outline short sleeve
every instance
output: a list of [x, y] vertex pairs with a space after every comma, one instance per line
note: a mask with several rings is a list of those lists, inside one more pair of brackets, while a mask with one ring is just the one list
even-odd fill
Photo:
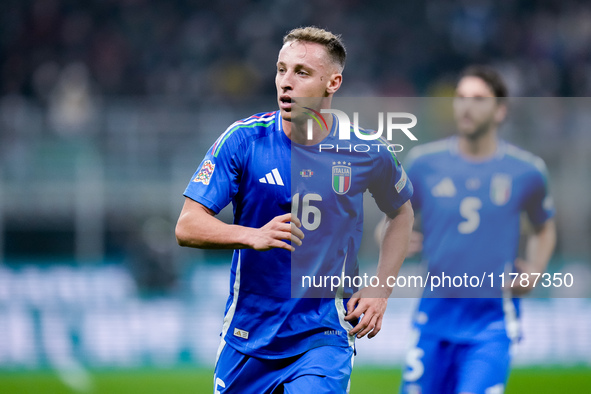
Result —
[[421, 195], [419, 167], [419, 163], [415, 160], [417, 157], [417, 151], [414, 147], [408, 154], [405, 161], [405, 166], [407, 173], [409, 179], [413, 181], [413, 193], [411, 198], [411, 202], [414, 210], [417, 211], [421, 208]]
[[524, 208], [532, 224], [537, 225], [542, 224], [550, 218], [554, 216], [554, 206], [552, 198], [549, 191], [547, 169], [542, 159], [536, 157], [535, 170], [531, 173], [528, 184], [529, 193], [527, 195]]
[[226, 206], [230, 203], [238, 191], [242, 171], [241, 166], [242, 161], [241, 157], [243, 145], [240, 138], [240, 129], [233, 129], [231, 125], [218, 139], [209, 150], [185, 190], [184, 196], [188, 197], [210, 209], [217, 214]]
[[389, 214], [401, 207], [404, 203], [410, 199], [413, 193], [413, 186], [400, 162], [394, 153], [386, 151], [388, 153], [377, 155], [376, 162], [378, 166], [374, 172], [376, 174], [369, 185], [369, 189], [379, 208], [384, 213]]

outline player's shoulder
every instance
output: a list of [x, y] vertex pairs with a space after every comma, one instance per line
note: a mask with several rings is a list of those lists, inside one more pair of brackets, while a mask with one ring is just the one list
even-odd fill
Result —
[[[390, 143], [383, 135], [377, 135], [378, 132], [374, 130], [361, 127], [350, 124], [350, 132], [349, 141], [356, 154], [368, 157], [381, 163], [385, 161], [389, 162], [393, 161], [397, 167], [401, 164], [400, 163], [397, 157], [395, 146]], [[331, 137], [336, 138], [338, 128], [335, 129]], [[359, 136], [366, 136], [366, 139]]]
[[218, 138], [212, 147], [212, 152], [216, 157], [223, 149], [232, 151], [242, 144], [247, 144], [255, 140], [266, 136], [273, 132], [275, 126], [277, 111], [258, 113], [239, 120], [231, 124]]
[[[360, 143], [358, 142], [367, 143], [369, 140], [365, 140], [359, 137], [357, 134], [358, 133], [363, 136], [370, 137], [368, 136], [373, 136], [371, 141], [377, 141], [382, 142], [382, 140], [386, 140], [382, 136], [376, 137], [377, 131], [375, 130], [364, 128], [360, 126], [356, 126], [352, 123], [349, 124], [350, 137], [351, 141], [355, 143]], [[338, 130], [338, 126], [334, 131], [336, 136]]]
[[405, 164], [407, 167], [424, 161], [428, 161], [434, 157], [440, 155], [445, 155], [449, 154], [450, 148], [451, 138], [446, 138], [435, 141], [419, 145], [412, 148], [407, 155], [405, 160]]
[[273, 131], [276, 120], [277, 111], [272, 112], [258, 113], [239, 120], [231, 124], [220, 137], [226, 139], [233, 137], [234, 138], [256, 138], [260, 136], [263, 136]]
[[511, 161], [512, 166], [517, 166], [523, 168], [523, 169], [541, 173], [545, 176], [547, 172], [547, 168], [543, 159], [528, 151], [505, 141], [501, 141], [503, 152], [503, 157], [507, 160]]

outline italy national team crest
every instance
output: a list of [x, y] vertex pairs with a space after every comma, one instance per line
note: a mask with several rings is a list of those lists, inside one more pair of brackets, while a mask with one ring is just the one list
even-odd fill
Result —
[[509, 200], [511, 195], [512, 183], [512, 179], [510, 175], [498, 173], [493, 175], [491, 182], [490, 189], [490, 194], [491, 200], [495, 205], [500, 206], [506, 204]]
[[341, 195], [346, 194], [349, 190], [351, 185], [352, 171], [350, 167], [351, 163], [341, 162], [333, 162], [332, 173], [332, 179], [333, 189], [336, 193]]
[[200, 182], [204, 184], [205, 185], [209, 185], [211, 177], [213, 173], [215, 168], [215, 164], [213, 164], [210, 160], [206, 160], [203, 164], [200, 170], [196, 176], [193, 181], [198, 183]]

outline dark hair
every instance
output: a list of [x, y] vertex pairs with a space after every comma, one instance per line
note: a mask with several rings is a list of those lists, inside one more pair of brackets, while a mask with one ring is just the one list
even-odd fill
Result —
[[291, 41], [301, 41], [317, 43], [322, 45], [326, 48], [329, 55], [333, 61], [340, 66], [341, 70], [344, 69], [346, 57], [346, 50], [340, 35], [336, 35], [326, 30], [313, 26], [295, 28], [289, 32], [284, 36], [283, 41], [284, 44]]
[[466, 68], [460, 75], [460, 80], [465, 77], [469, 77], [470, 76], [479, 78], [485, 82], [492, 91], [497, 98], [501, 99], [505, 99], [508, 95], [508, 90], [506, 85], [500, 74], [494, 69], [488, 66], [480, 65], [473, 65]]

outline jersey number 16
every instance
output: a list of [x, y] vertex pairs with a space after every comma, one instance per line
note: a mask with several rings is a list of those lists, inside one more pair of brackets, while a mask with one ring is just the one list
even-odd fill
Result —
[[291, 214], [301, 219], [302, 226], [307, 230], [310, 231], [316, 230], [319, 226], [321, 222], [321, 212], [319, 208], [312, 205], [313, 202], [318, 202], [322, 201], [322, 197], [318, 194], [313, 193], [305, 194], [301, 199], [301, 216], [299, 215], [300, 199], [300, 193], [296, 193], [292, 198], [292, 209]]

